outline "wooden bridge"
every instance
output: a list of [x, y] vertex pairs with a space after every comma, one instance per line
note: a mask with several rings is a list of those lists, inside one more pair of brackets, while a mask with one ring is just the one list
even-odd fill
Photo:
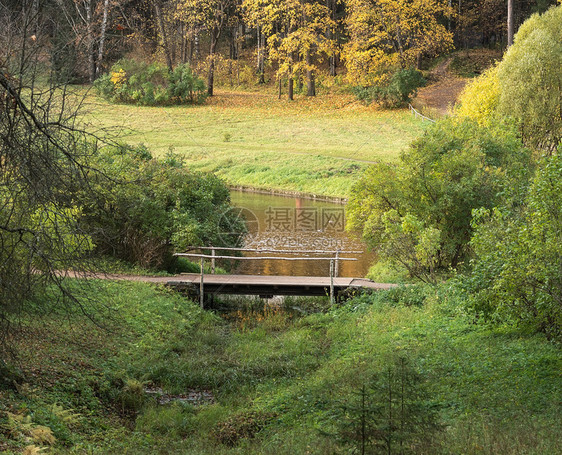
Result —
[[[202, 308], [206, 298], [221, 294], [248, 295], [258, 295], [264, 297], [270, 297], [278, 295], [289, 296], [329, 296], [332, 304], [343, 292], [362, 289], [379, 290], [389, 289], [396, 285], [378, 283], [362, 278], [350, 278], [338, 277], [338, 262], [343, 261], [356, 261], [356, 258], [341, 257], [342, 254], [356, 254], [362, 252], [354, 251], [320, 251], [316, 250], [308, 251], [302, 250], [298, 251], [266, 249], [227, 248], [213, 247], [192, 247], [188, 249], [210, 250], [212, 255], [196, 253], [179, 253], [175, 255], [200, 259], [200, 273], [183, 274], [177, 279], [167, 280], [166, 285], [177, 290], [186, 292], [198, 297]], [[284, 260], [288, 261], [303, 260], [330, 261], [329, 277], [310, 276], [274, 276], [252, 275], [214, 275], [216, 259], [241, 260]], [[222, 256], [216, 255], [216, 250], [242, 252], [283, 254], [286, 256], [259, 256], [255, 257], [233, 256]], [[304, 253], [328, 255], [331, 257], [286, 257], [291, 255]], [[204, 259], [210, 260], [212, 273], [204, 274]]]
[[206, 275], [202, 278], [201, 274], [182, 274], [166, 282], [166, 285], [178, 290], [199, 295], [202, 283], [206, 294], [216, 295], [223, 294], [271, 296], [275, 295], [294, 296], [327, 296], [333, 294], [337, 295], [347, 290], [361, 289], [374, 290], [384, 290], [396, 286], [391, 284], [376, 283], [370, 280], [361, 278], [292, 276], [233, 275]]

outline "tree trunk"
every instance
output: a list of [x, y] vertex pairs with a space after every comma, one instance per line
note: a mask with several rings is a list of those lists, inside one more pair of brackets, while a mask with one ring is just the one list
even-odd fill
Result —
[[108, 19], [109, 5], [109, 0], [105, 0], [104, 2], [102, 23], [101, 26], [99, 46], [98, 52], [98, 56], [96, 64], [96, 72], [95, 70], [96, 79], [100, 75], [102, 68], [103, 54], [106, 35], [106, 31]]
[[165, 55], [167, 66], [169, 71], [173, 71], [173, 65], [171, 56], [165, 27], [161, 5], [161, 0], [155, 0], [153, 1], [159, 32], [161, 37], [163, 50]]
[[[337, 63], [336, 58], [336, 54], [334, 51], [329, 57], [329, 73], [332, 77], [336, 76], [337, 71], [336, 67]], [[327, 0], [327, 6], [330, 10], [331, 14], [331, 18], [335, 21], [336, 17], [336, 2], [333, 0]], [[328, 27], [326, 32], [326, 36], [329, 41], [333, 40], [334, 34], [331, 27], [332, 26]]]
[[89, 0], [85, 3], [86, 13], [87, 42], [88, 56], [88, 67], [89, 79], [90, 83], [94, 82], [96, 74], [95, 55], [95, 41], [93, 28], [93, 24], [92, 7], [91, 0]]
[[316, 96], [315, 85], [315, 77], [314, 72], [312, 68], [312, 60], [310, 51], [308, 51], [306, 55], [307, 73], [307, 96]]
[[238, 50], [237, 46], [238, 38], [238, 26], [233, 26], [231, 29], [231, 37], [229, 49], [230, 57], [231, 60], [237, 60], [238, 58]]
[[333, 54], [329, 57], [329, 72], [330, 76], [335, 77], [337, 74], [337, 67], [336, 56], [337, 55]]
[[513, 0], [508, 0], [507, 5], [508, 9], [507, 14], [507, 45], [508, 49], [513, 43], [514, 35], [514, 7]]
[[[303, 78], [301, 74], [298, 74], [296, 78], [296, 83], [297, 91], [298, 93], [302, 93], [303, 87], [304, 81], [303, 83]], [[301, 55], [297, 53], [297, 55], [296, 57], [298, 62], [300, 63], [302, 60]]]
[[208, 76], [208, 85], [207, 92], [208, 96], [213, 96], [214, 88], [214, 80], [215, 60], [215, 56], [216, 46], [218, 39], [218, 31], [216, 27], [213, 27], [210, 38], [211, 39], [209, 56], [210, 60]]
[[257, 54], [258, 59], [257, 66], [259, 78], [259, 84], [265, 84], [264, 66], [265, 42], [265, 38], [261, 31], [259, 25], [257, 28], [258, 56]]
[[293, 93], [294, 89], [294, 81], [292, 76], [290, 76], [288, 80], [288, 99], [293, 101], [294, 97]]
[[183, 65], [187, 62], [187, 54], [188, 44], [185, 31], [185, 25], [182, 23], [180, 23], [180, 33], [181, 39], [180, 56], [180, 60]]

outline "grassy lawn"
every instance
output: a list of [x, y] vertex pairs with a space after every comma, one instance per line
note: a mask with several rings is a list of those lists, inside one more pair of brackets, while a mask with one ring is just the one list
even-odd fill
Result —
[[[0, 453], [17, 453], [27, 446], [44, 447], [52, 454], [285, 454], [345, 454], [358, 444], [341, 438], [360, 425], [359, 417], [337, 411], [358, 402], [358, 391], [377, 378], [384, 380], [397, 358], [406, 358], [411, 366], [407, 378], [414, 387], [407, 398], [408, 409], [436, 409], [438, 426], [430, 430], [430, 438], [410, 438], [410, 454], [557, 454], [562, 443], [559, 427], [562, 383], [560, 350], [542, 337], [507, 327], [478, 324], [462, 311], [461, 298], [445, 285], [439, 289], [413, 287], [357, 297], [341, 307], [305, 315], [302, 310], [321, 309], [322, 301], [301, 299], [284, 307], [298, 306], [301, 310], [297, 315], [282, 308], [255, 306], [244, 300], [245, 310], [230, 313], [228, 321], [174, 293], [142, 283], [104, 283], [87, 291], [96, 306], [111, 299], [113, 317], [104, 319], [107, 331], [98, 330], [82, 315], [67, 316], [55, 313], [27, 319], [17, 344], [23, 376], [17, 376], [17, 388], [7, 380], [0, 384]], [[198, 406], [180, 401], [160, 404], [143, 389], [158, 390], [177, 397], [205, 392], [210, 399]], [[378, 399], [385, 403], [388, 397], [384, 389], [377, 389]], [[371, 442], [367, 453], [380, 453]]]
[[358, 103], [350, 94], [325, 94], [314, 99], [301, 96], [290, 102], [262, 92], [231, 92], [219, 90], [217, 95], [202, 106], [144, 107], [110, 104], [93, 95], [88, 98], [88, 120], [94, 128], [111, 128], [121, 141], [136, 144], [143, 143], [156, 154], [162, 155], [171, 149], [183, 155], [191, 168], [215, 173], [223, 177], [228, 184], [345, 197], [357, 176], [370, 162], [395, 160], [412, 139], [421, 134], [426, 125], [412, 117], [407, 110], [384, 111]]

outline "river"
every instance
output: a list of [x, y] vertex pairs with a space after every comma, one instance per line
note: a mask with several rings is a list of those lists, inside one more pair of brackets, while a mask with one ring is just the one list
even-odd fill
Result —
[[[360, 253], [342, 254], [341, 257], [356, 258], [357, 261], [339, 261], [338, 275], [344, 277], [365, 277], [370, 266], [375, 260], [375, 255], [368, 252], [365, 244], [356, 236], [345, 231], [346, 213], [345, 205], [302, 198], [281, 196], [248, 192], [231, 191], [231, 199], [240, 217], [246, 218], [248, 233], [245, 238], [245, 247], [255, 249], [300, 250], [345, 251], [355, 251]], [[296, 261], [274, 260], [246, 260], [237, 262], [236, 273], [249, 274], [296, 276], [330, 276], [330, 260], [310, 260]], [[324, 253], [318, 254], [302, 253], [298, 257], [327, 257], [332, 255]], [[297, 257], [294, 255], [268, 253], [267, 256]], [[248, 257], [255, 253], [243, 253]]]

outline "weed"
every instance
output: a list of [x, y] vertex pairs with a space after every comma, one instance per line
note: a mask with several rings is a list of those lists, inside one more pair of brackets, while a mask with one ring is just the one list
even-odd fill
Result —
[[134, 379], [127, 379], [125, 382], [120, 394], [120, 403], [122, 412], [137, 413], [142, 407], [146, 400], [146, 396], [143, 383]]
[[[557, 453], [562, 441], [558, 426], [560, 413], [561, 363], [559, 348], [534, 335], [509, 327], [479, 325], [462, 311], [463, 290], [446, 283], [433, 288], [410, 286], [370, 296], [360, 296], [323, 312], [292, 314], [282, 307], [265, 311], [262, 301], [238, 299], [236, 304], [245, 304], [260, 321], [228, 322], [178, 295], [142, 283], [102, 283], [104, 293], [96, 291], [96, 298], [112, 297], [112, 306], [120, 315], [111, 321], [111, 331], [99, 332], [78, 314], [71, 322], [56, 313], [49, 316], [50, 322], [27, 321], [33, 329], [20, 341], [22, 372], [31, 382], [17, 391], [3, 390], [0, 402], [0, 450], [18, 452], [31, 443], [31, 429], [47, 427], [56, 440], [51, 449], [56, 453], [131, 454], [180, 453], [199, 455], [328, 454], [359, 448], [357, 435], [363, 418], [370, 414], [368, 449], [391, 448], [434, 454], [464, 453], [533, 454]], [[215, 401], [199, 406], [176, 404], [159, 405], [144, 399], [143, 382], [172, 394], [185, 394], [188, 389], [209, 390]], [[290, 306], [306, 308], [320, 302], [290, 300]], [[391, 401], [393, 423], [388, 426], [388, 409], [382, 405]], [[435, 423], [447, 425], [446, 432], [431, 426]], [[329, 434], [340, 434], [337, 438], [319, 434], [318, 428]], [[34, 447], [40, 448], [47, 444], [35, 442]]]
[[213, 432], [213, 436], [221, 443], [230, 446], [234, 446], [242, 439], [254, 438], [263, 428], [275, 418], [275, 414], [253, 411], [247, 411], [235, 415], [223, 422], [219, 422]]

